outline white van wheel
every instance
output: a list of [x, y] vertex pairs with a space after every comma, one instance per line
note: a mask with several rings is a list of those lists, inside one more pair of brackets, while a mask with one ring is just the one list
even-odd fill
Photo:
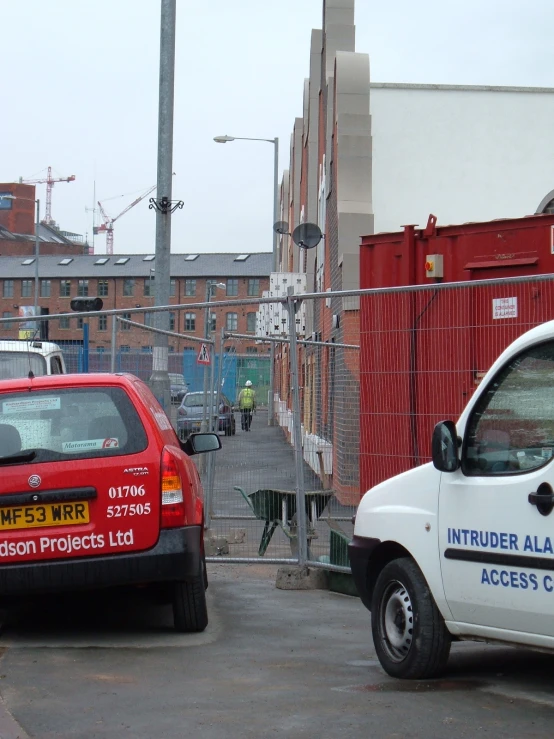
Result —
[[402, 678], [421, 679], [433, 677], [443, 670], [448, 660], [451, 638], [423, 575], [413, 560], [405, 557], [391, 562], [383, 568], [375, 585], [372, 604], [372, 630], [375, 647], [380, 663], [390, 676]]

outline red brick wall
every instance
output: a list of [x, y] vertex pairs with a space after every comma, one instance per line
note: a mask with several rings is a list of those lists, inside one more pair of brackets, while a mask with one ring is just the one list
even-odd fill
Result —
[[35, 186], [13, 183], [0, 183], [0, 192], [12, 194], [18, 199], [11, 201], [9, 209], [0, 208], [0, 224], [6, 228], [11, 232], [25, 234], [34, 235], [35, 231]]
[[[60, 297], [61, 278], [51, 279], [51, 298], [39, 298], [39, 306], [49, 309], [50, 314], [68, 313], [72, 319], [70, 329], [60, 329], [58, 320], [51, 321], [49, 328], [49, 339], [53, 341], [82, 341], [82, 330], [77, 328], [77, 314], [71, 311], [70, 300], [78, 295], [78, 279], [71, 279], [70, 297]], [[116, 309], [131, 311], [137, 307], [145, 308], [154, 305], [154, 297], [144, 296], [144, 278], [135, 279], [134, 296], [123, 296], [123, 278], [108, 278], [108, 297], [102, 297], [104, 310]], [[17, 324], [12, 324], [12, 328], [4, 329], [1, 323], [2, 314], [7, 311], [17, 316], [19, 310], [13, 306], [32, 305], [34, 298], [34, 286], [32, 290], [32, 296], [27, 298], [21, 297], [22, 280], [14, 280], [14, 296], [9, 298], [3, 298], [3, 281], [0, 276], [0, 338], [17, 338]], [[238, 327], [236, 333], [247, 334], [247, 313], [257, 311], [258, 304], [217, 307], [210, 311], [216, 314], [216, 332], [226, 325], [226, 312], [238, 312]], [[185, 279], [178, 278], [176, 282], [175, 297], [170, 298], [171, 304], [204, 302], [207, 287], [204, 279], [196, 279], [196, 296], [185, 296]], [[118, 345], [125, 344], [136, 350], [142, 346], [154, 344], [154, 335], [133, 327], [128, 331], [120, 331], [118, 337]], [[90, 344], [110, 346], [111, 342], [111, 325], [112, 317], [108, 317], [106, 330], [98, 331], [98, 318], [90, 318]], [[229, 296], [229, 299], [239, 301], [257, 296], [248, 296], [248, 278], [238, 278], [238, 296]], [[202, 338], [204, 331], [204, 308], [195, 308], [190, 311], [196, 313], [196, 331], [191, 334]], [[175, 331], [183, 334], [186, 308], [176, 312], [175, 321]], [[89, 278], [88, 293], [91, 297], [98, 295], [98, 278]], [[259, 278], [260, 285], [259, 296], [265, 290], [269, 289], [269, 278]], [[212, 297], [212, 301], [227, 299], [226, 291], [221, 289]], [[184, 343], [176, 338], [170, 338], [169, 343], [178, 351]], [[144, 324], [144, 314], [131, 315], [131, 320]], [[257, 346], [254, 341], [242, 340], [241, 349], [251, 346]]]

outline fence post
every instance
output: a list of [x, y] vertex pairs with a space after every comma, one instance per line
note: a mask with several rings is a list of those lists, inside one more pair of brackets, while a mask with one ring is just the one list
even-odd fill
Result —
[[[205, 493], [205, 529], [209, 529], [211, 522], [211, 507], [213, 499], [214, 487], [215, 480], [216, 456], [214, 453], [208, 454], [208, 478]], [[224, 351], [224, 330], [222, 327], [220, 342], [219, 362], [216, 382], [217, 386], [214, 387], [214, 381], [212, 378], [212, 391], [221, 392], [222, 378], [222, 370]], [[215, 376], [215, 342], [212, 348], [212, 376]]]
[[110, 371], [113, 373], [115, 372], [116, 359], [117, 341], [117, 316], [113, 314], [112, 319], [111, 347]]
[[305, 566], [308, 556], [307, 533], [307, 524], [305, 500], [304, 463], [302, 445], [301, 418], [296, 328], [296, 311], [300, 306], [302, 301], [292, 294], [293, 287], [290, 287], [286, 305], [289, 318], [290, 356], [291, 381], [293, 414], [293, 432], [295, 464], [298, 552], [298, 565]]

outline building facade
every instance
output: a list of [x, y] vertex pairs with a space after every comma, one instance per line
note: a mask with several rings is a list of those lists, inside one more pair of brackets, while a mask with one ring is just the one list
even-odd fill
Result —
[[[553, 176], [548, 164], [554, 155], [554, 142], [549, 134], [554, 108], [554, 89], [536, 88], [379, 83], [371, 81], [369, 54], [356, 52], [353, 0], [323, 0], [322, 28], [311, 32], [309, 77], [304, 81], [303, 114], [294, 120], [290, 142], [290, 157], [281, 182], [281, 219], [289, 224], [288, 232], [280, 238], [279, 263], [281, 272], [305, 272], [307, 293], [358, 289], [360, 285], [360, 237], [386, 231], [396, 231], [405, 224], [426, 225], [430, 211], [438, 216], [438, 225], [524, 216], [554, 208]], [[322, 360], [315, 359], [315, 349], [302, 350], [304, 430], [332, 446], [332, 486], [345, 501], [356, 502], [362, 492], [359, 487], [359, 352], [334, 350], [332, 344], [359, 344], [359, 299], [333, 298], [306, 306], [306, 334], [329, 345]], [[290, 234], [302, 222], [317, 223], [325, 237], [316, 248], [304, 250], [295, 245]], [[286, 346], [277, 357], [286, 365], [288, 360]]]
[[[146, 311], [135, 312], [154, 305], [155, 285], [155, 258], [154, 254], [124, 255], [69, 255], [63, 254], [39, 256], [39, 304], [42, 314], [65, 314], [63, 318], [48, 321], [48, 339], [61, 344], [81, 342], [83, 338], [82, 319], [70, 309], [71, 298], [93, 296], [102, 298], [104, 309], [128, 311], [127, 318], [147, 326], [153, 325], [153, 314]], [[170, 261], [171, 289], [171, 304], [178, 305], [205, 302], [207, 283], [214, 282], [226, 286], [213, 290], [211, 300], [255, 300], [268, 288], [272, 259], [272, 253], [226, 254], [172, 254]], [[18, 316], [20, 307], [33, 305], [35, 257], [0, 256], [0, 317], [5, 318]], [[217, 333], [223, 327], [229, 332], [255, 335], [257, 303], [243, 305], [214, 307], [210, 317], [210, 330]], [[183, 308], [170, 313], [170, 331], [200, 337], [204, 336], [204, 308]], [[118, 346], [125, 351], [150, 351], [154, 342], [152, 333], [122, 324], [119, 330]], [[89, 320], [90, 351], [108, 349], [111, 345], [112, 317], [100, 316]], [[0, 335], [2, 339], [18, 338], [18, 324], [0, 321]], [[243, 341], [241, 346], [248, 354], [268, 351], [253, 341]], [[183, 341], [174, 337], [169, 337], [169, 352], [182, 350]]]

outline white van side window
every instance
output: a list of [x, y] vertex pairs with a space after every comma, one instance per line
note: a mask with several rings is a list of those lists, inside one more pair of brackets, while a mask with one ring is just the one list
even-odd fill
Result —
[[63, 374], [63, 369], [61, 363], [60, 358], [56, 356], [52, 357], [51, 358], [51, 370], [50, 374]]
[[548, 463], [554, 455], [554, 342], [547, 342], [522, 353], [499, 372], [477, 404], [468, 423], [462, 458], [462, 469], [465, 475], [480, 476], [516, 474], [539, 468]]

